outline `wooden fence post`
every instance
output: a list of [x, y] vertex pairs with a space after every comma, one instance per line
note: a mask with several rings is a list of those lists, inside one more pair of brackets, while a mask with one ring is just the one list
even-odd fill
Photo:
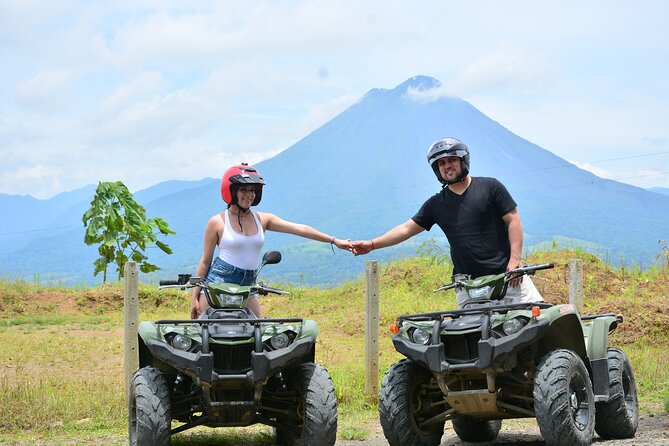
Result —
[[128, 400], [128, 393], [132, 378], [139, 365], [138, 350], [138, 275], [137, 264], [134, 262], [127, 262], [124, 267], [124, 348], [125, 352], [124, 363], [125, 390], [126, 404]]
[[582, 314], [584, 309], [583, 276], [582, 259], [571, 259], [569, 262], [569, 300], [570, 304], [574, 305], [580, 314]]
[[366, 314], [365, 347], [365, 392], [367, 403], [375, 403], [378, 398], [378, 368], [379, 346], [378, 342], [379, 332], [379, 278], [378, 261], [374, 260], [366, 261]]

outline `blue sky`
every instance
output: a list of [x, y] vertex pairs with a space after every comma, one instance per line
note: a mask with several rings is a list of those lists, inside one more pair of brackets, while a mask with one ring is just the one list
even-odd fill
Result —
[[0, 0], [0, 193], [29, 194], [42, 199], [98, 181], [121, 180], [134, 191], [168, 179], [196, 179], [219, 176], [230, 165], [241, 161], [258, 162], [282, 151], [341, 112], [372, 88], [392, 88], [415, 75], [427, 75], [441, 80], [443, 94], [461, 97], [518, 135], [601, 176], [643, 187], [669, 186], [669, 1], [469, 1], [424, 0], [419, 2], [393, 1], [136, 1]]

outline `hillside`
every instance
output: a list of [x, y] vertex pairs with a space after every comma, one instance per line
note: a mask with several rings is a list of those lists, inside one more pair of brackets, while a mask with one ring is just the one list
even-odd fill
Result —
[[[669, 338], [669, 301], [665, 298], [669, 285], [669, 268], [653, 269], [645, 272], [637, 268], [627, 269], [606, 263], [592, 254], [570, 250], [546, 250], [533, 253], [528, 259], [529, 263], [554, 263], [556, 268], [539, 272], [533, 279], [545, 300], [553, 304], [567, 303], [569, 292], [569, 259], [580, 258], [583, 265], [585, 314], [614, 312], [625, 315], [625, 322], [615, 334], [617, 340], [624, 343], [643, 342]], [[29, 318], [37, 315], [59, 317], [113, 314], [123, 310], [123, 284], [109, 284], [105, 286], [79, 288], [44, 286], [36, 286], [28, 282], [0, 281], [0, 317], [7, 326], [24, 317]], [[422, 297], [411, 304], [410, 308], [393, 307], [389, 301], [381, 322], [393, 321], [396, 314], [454, 308], [454, 298], [449, 294], [434, 294], [429, 291], [448, 282], [451, 272], [450, 264], [442, 264], [437, 257], [424, 252], [421, 256], [382, 264], [381, 286], [383, 295], [390, 296], [419, 293]], [[363, 274], [357, 278], [336, 288], [323, 290], [272, 281], [273, 286], [290, 289], [300, 297], [286, 300], [272, 296], [265, 298], [270, 312], [300, 312], [300, 305], [309, 303], [301, 299], [314, 295], [336, 297], [337, 301], [330, 304], [339, 309], [347, 304], [347, 296], [363, 296], [365, 286]], [[172, 290], [160, 292], [156, 286], [144, 284], [140, 288], [140, 302], [150, 311], [158, 311], [165, 306], [170, 312], [178, 308], [187, 312], [188, 294]], [[364, 322], [364, 311], [347, 314], [361, 324]], [[328, 310], [308, 309], [311, 313], [327, 319]], [[265, 272], [269, 273], [273, 266], [268, 266]]]

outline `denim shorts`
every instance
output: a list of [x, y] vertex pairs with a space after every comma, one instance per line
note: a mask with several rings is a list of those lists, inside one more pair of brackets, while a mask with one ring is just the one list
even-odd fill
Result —
[[229, 264], [218, 257], [216, 257], [211, 266], [205, 280], [205, 283], [219, 282], [232, 283], [244, 286], [252, 285], [254, 282], [256, 271], [239, 268]]

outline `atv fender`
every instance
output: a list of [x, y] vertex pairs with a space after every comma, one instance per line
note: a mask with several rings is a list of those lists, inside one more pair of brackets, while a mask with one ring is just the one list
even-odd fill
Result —
[[592, 381], [596, 402], [607, 402], [609, 398], [610, 379], [609, 375], [608, 352], [608, 336], [610, 332], [616, 328], [618, 321], [615, 316], [602, 316], [591, 320], [583, 324], [583, 329], [586, 340], [587, 350], [592, 372]]
[[592, 360], [601, 359], [606, 359], [608, 354], [608, 336], [611, 331], [617, 327], [617, 318], [614, 316], [602, 316], [591, 320], [583, 324], [583, 329], [585, 337], [587, 337], [587, 349], [588, 355]]
[[584, 341], [583, 331], [578, 313], [574, 310], [570, 311], [571, 304], [549, 308], [549, 311], [562, 313], [557, 316], [554, 314], [548, 316], [552, 321], [542, 340], [546, 353], [558, 349], [566, 349], [574, 352], [585, 361], [587, 358], [587, 353]]

